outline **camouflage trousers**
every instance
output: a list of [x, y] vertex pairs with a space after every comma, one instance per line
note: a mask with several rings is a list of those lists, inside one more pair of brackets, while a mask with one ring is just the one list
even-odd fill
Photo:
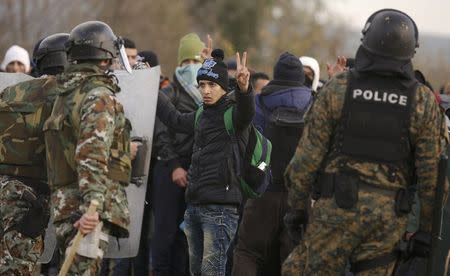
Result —
[[[334, 198], [319, 199], [312, 209], [309, 223], [303, 241], [291, 253], [283, 264], [282, 275], [341, 275], [348, 261], [352, 263], [376, 258], [392, 252], [404, 234], [406, 225], [406, 216], [398, 218], [394, 211], [394, 196], [390, 195], [360, 190], [358, 203], [351, 209], [342, 209], [337, 206]], [[357, 275], [391, 275], [395, 262], [388, 265], [359, 272]]]
[[[43, 239], [40, 237], [34, 239], [26, 236], [15, 230], [8, 230], [21, 220], [28, 210], [28, 204], [21, 198], [25, 190], [34, 194], [33, 190], [22, 182], [6, 176], [0, 176], [0, 237], [0, 275], [31, 275], [39, 258], [43, 251]], [[2, 236], [1, 232], [4, 232]]]
[[[96, 258], [90, 258], [75, 254], [74, 259], [67, 274], [69, 276], [93, 276], [99, 274], [102, 259], [101, 255]], [[78, 230], [74, 227], [72, 222], [64, 221], [54, 222], [58, 244], [61, 245], [60, 250], [61, 256], [65, 256], [66, 250], [70, 245], [72, 240], [75, 236]], [[100, 248], [104, 253], [109, 245], [106, 241], [100, 240], [99, 245], [99, 250]], [[101, 231], [106, 234], [109, 231], [105, 228]], [[61, 262], [60, 267], [61, 268], [64, 257]]]

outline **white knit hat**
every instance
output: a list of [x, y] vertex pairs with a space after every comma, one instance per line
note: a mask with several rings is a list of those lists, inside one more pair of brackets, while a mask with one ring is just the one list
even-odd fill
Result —
[[320, 72], [320, 68], [318, 63], [317, 60], [311, 57], [303, 56], [302, 55], [299, 59], [304, 67], [307, 66], [311, 68], [314, 73], [314, 78], [312, 82], [312, 89], [313, 91], [317, 91], [317, 88], [319, 84]]
[[19, 46], [15, 45], [13, 45], [8, 49], [6, 53], [3, 61], [0, 66], [0, 67], [2, 71], [6, 71], [6, 68], [8, 64], [14, 61], [18, 61], [24, 64], [26, 72], [30, 72], [30, 61], [28, 52], [23, 48]]

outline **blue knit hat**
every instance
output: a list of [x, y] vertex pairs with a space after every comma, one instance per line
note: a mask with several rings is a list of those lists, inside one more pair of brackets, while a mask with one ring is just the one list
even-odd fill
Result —
[[274, 67], [273, 72], [273, 79], [275, 80], [288, 81], [292, 83], [298, 84], [298, 86], [302, 86], [304, 82], [305, 78], [302, 64], [299, 59], [299, 58], [292, 54], [288, 52], [283, 52], [285, 53], [281, 54], [277, 62]]

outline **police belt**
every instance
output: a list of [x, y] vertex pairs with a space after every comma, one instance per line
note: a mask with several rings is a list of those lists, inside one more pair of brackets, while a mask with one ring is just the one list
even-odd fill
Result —
[[350, 178], [358, 182], [358, 190], [364, 191], [366, 192], [380, 194], [392, 197], [395, 197], [397, 191], [384, 188], [369, 184], [359, 179], [356, 175], [352, 175], [343, 173], [336, 174], [322, 173], [318, 178], [316, 184], [315, 190], [318, 194], [320, 198], [330, 198], [334, 196], [335, 188], [336, 183], [343, 178], [349, 179]]
[[[390, 190], [369, 184], [359, 179], [356, 175], [345, 173], [333, 174], [323, 173], [318, 178], [315, 188], [318, 198], [328, 198], [335, 197], [337, 205], [341, 208], [347, 209], [352, 207], [357, 203], [358, 199], [357, 193], [360, 191], [364, 191], [369, 193], [388, 196], [389, 197], [396, 198], [397, 191]], [[351, 263], [351, 271], [354, 273], [372, 269], [378, 267], [385, 266], [397, 260], [398, 256], [398, 252], [394, 251], [371, 259], [363, 260], [357, 262]], [[347, 190], [342, 186], [347, 186], [352, 187]], [[353, 201], [349, 205], [345, 204], [349, 201]], [[348, 198], [343, 193], [349, 193]]]
[[359, 186], [360, 188], [360, 190], [373, 193], [376, 193], [388, 196], [395, 197], [397, 191], [391, 190], [387, 190], [389, 189], [378, 187], [370, 184], [364, 183], [366, 182], [361, 182]]
[[[399, 255], [395, 252], [392, 252], [372, 259], [364, 260], [352, 263], [351, 262], [351, 267], [350, 271], [355, 274], [359, 272], [368, 270], [379, 267], [383, 267], [386, 266], [395, 261], [397, 261]], [[395, 272], [395, 267], [394, 270]]]

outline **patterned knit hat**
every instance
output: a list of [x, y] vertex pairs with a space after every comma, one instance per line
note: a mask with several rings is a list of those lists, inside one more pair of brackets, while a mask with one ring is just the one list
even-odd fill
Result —
[[223, 61], [224, 57], [224, 53], [222, 49], [215, 49], [211, 54], [212, 58], [205, 60], [202, 65], [197, 74], [197, 83], [201, 80], [206, 80], [214, 82], [218, 84], [224, 91], [228, 92], [228, 70], [227, 66]]

